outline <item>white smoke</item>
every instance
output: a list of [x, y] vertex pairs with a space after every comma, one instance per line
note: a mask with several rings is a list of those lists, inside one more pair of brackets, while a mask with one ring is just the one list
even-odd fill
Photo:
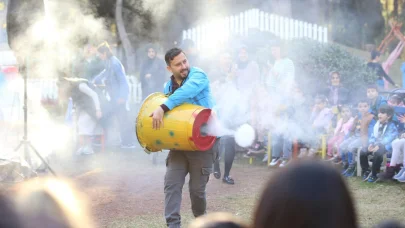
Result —
[[[12, 46], [15, 54], [20, 65], [27, 64], [27, 75], [30, 81], [37, 79], [49, 82], [63, 76], [78, 76], [72, 74], [74, 66], [72, 61], [82, 54], [85, 41], [101, 41], [109, 39], [108, 32], [105, 24], [103, 20], [97, 18], [93, 15], [85, 13], [87, 9], [80, 8], [78, 1], [67, 1], [45, 0], [45, 15], [38, 14], [38, 17], [32, 22], [32, 26], [26, 30], [24, 35], [16, 38]], [[40, 88], [35, 88], [30, 86], [28, 89], [28, 120], [29, 138], [37, 149], [45, 156], [51, 153], [55, 150], [67, 148], [67, 144], [72, 138], [67, 131], [65, 126], [61, 126], [60, 122], [53, 121], [49, 112], [45, 109], [41, 103], [43, 92]], [[22, 135], [23, 112], [20, 112], [19, 122], [18, 127], [14, 127], [12, 131], [17, 131], [19, 137]], [[22, 106], [22, 101], [23, 89], [21, 81], [15, 90], [18, 91], [19, 103], [14, 105]], [[16, 138], [15, 143], [9, 141], [4, 143], [17, 145], [20, 138]], [[11, 145], [4, 145], [8, 148]]]

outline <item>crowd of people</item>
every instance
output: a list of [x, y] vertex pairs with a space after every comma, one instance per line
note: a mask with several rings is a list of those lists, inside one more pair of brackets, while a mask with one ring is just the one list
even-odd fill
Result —
[[[271, 42], [271, 53], [273, 61], [268, 63], [265, 67], [259, 65], [251, 56], [250, 48], [245, 45], [240, 45], [235, 52], [223, 51], [215, 58], [215, 64], [210, 64], [197, 54], [195, 44], [190, 40], [185, 40], [181, 46], [191, 66], [201, 67], [207, 74], [216, 103], [213, 108], [225, 128], [234, 130], [248, 121], [256, 130], [256, 140], [246, 152], [246, 156], [257, 156], [268, 147], [272, 147], [271, 167], [285, 167], [292, 159], [294, 142], [301, 148], [299, 157], [315, 156], [320, 146], [319, 136], [327, 136], [327, 149], [328, 161], [342, 165], [344, 176], [356, 176], [357, 162], [361, 163], [363, 179], [372, 182], [394, 178], [405, 183], [405, 169], [400, 169], [402, 161], [404, 137], [401, 133], [405, 121], [404, 112], [397, 111], [403, 106], [403, 97], [399, 95], [390, 96], [388, 100], [379, 94], [387, 83], [398, 86], [385, 72], [380, 63], [380, 52], [371, 51], [370, 61], [366, 66], [376, 72], [376, 83], [368, 86], [363, 97], [353, 97], [350, 90], [345, 87], [338, 69], [329, 74], [329, 84], [316, 91], [317, 96], [313, 100], [305, 99], [300, 88], [295, 81], [295, 67], [293, 61], [287, 56], [282, 41]], [[111, 124], [112, 117], [117, 117], [119, 127], [122, 148], [133, 148], [135, 144], [135, 137], [131, 129], [127, 105], [129, 87], [124, 68], [120, 61], [113, 54], [107, 42], [97, 46], [88, 44], [84, 50], [84, 58], [76, 68], [75, 77], [64, 78], [59, 85], [62, 97], [71, 97], [76, 107], [78, 133], [81, 137], [81, 145], [77, 154], [94, 154], [91, 144], [94, 136], [106, 133]], [[141, 82], [143, 99], [153, 92], [162, 92], [165, 84], [169, 80], [165, 62], [158, 55], [158, 47], [149, 44], [145, 49], [145, 58], [140, 66], [139, 76]], [[234, 180], [229, 174], [236, 154], [237, 146], [232, 135], [218, 133], [220, 143], [219, 150], [225, 161], [224, 175], [221, 174], [219, 160], [214, 165], [214, 176], [228, 184], [235, 184]], [[384, 157], [391, 158], [384, 173], [378, 175]], [[370, 155], [373, 163], [372, 168], [368, 166]], [[271, 134], [271, 142], [267, 142], [267, 134]], [[356, 161], [356, 152], [360, 153], [360, 160]], [[265, 154], [263, 162], [269, 160]]]
[[[362, 96], [357, 97], [352, 96], [352, 92], [344, 86], [344, 80], [337, 69], [329, 74], [329, 83], [315, 91], [316, 96], [313, 100], [304, 98], [302, 91], [295, 81], [295, 67], [293, 61], [285, 55], [284, 45], [280, 42], [272, 42], [271, 47], [271, 52], [274, 62], [269, 63], [267, 68], [260, 68], [256, 62], [249, 57], [249, 49], [245, 46], [240, 47], [234, 60], [229, 53], [223, 52], [218, 59], [218, 67], [208, 74], [217, 103], [218, 116], [228, 128], [235, 129], [243, 123], [248, 122], [256, 128], [257, 135], [256, 140], [251, 147], [247, 149], [246, 156], [256, 156], [266, 151], [267, 147], [271, 147], [272, 155], [270, 167], [285, 167], [292, 159], [294, 142], [300, 148], [298, 157], [316, 156], [321, 146], [321, 136], [326, 137], [327, 141], [327, 160], [338, 165], [342, 165], [342, 174], [347, 177], [357, 176], [357, 161], [361, 166], [361, 174], [364, 181], [373, 182], [380, 180], [395, 179], [401, 182], [405, 182], [405, 170], [401, 168], [404, 155], [402, 133], [404, 126], [403, 96], [399, 94], [381, 95], [388, 83], [395, 87], [399, 87], [385, 72], [380, 63], [380, 54], [377, 50], [371, 52], [368, 67], [376, 73], [375, 83], [368, 85]], [[225, 169], [224, 182], [230, 184], [235, 182], [229, 175], [235, 152], [231, 146], [221, 148], [225, 158]], [[219, 179], [221, 175], [218, 163], [214, 167], [214, 176]], [[384, 157], [388, 160], [385, 171], [380, 173]], [[223, 144], [236, 144], [228, 139]], [[271, 142], [267, 142], [267, 134], [271, 135]], [[262, 162], [268, 162], [266, 153]], [[360, 153], [358, 162], [357, 160], [356, 153]], [[232, 102], [231, 96], [237, 102]]]

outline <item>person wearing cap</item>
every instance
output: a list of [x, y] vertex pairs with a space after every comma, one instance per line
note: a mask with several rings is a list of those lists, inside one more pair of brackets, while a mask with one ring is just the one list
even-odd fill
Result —
[[384, 89], [384, 79], [389, 82], [389, 83], [395, 87], [399, 87], [392, 79], [384, 70], [380, 62], [380, 59], [381, 53], [375, 50], [374, 49], [371, 53], [371, 58], [370, 62], [367, 63], [367, 67], [374, 71], [378, 77], [376, 84], [378, 85], [379, 89]]
[[157, 48], [150, 44], [146, 47], [147, 54], [147, 58], [143, 62], [141, 66], [140, 73], [142, 90], [142, 94], [143, 100], [152, 93], [160, 91], [163, 87], [165, 80], [166, 73], [164, 61], [157, 56]]
[[[209, 180], [209, 176], [213, 171], [212, 165], [218, 158], [218, 139], [210, 150], [204, 151], [188, 151], [170, 150], [166, 162], [166, 171], [164, 183], [165, 203], [165, 215], [166, 223], [169, 228], [177, 228], [181, 227], [181, 219], [180, 212], [182, 197], [182, 191], [186, 176], [190, 175], [189, 185], [192, 213], [196, 217], [206, 214], [206, 186]], [[211, 91], [208, 77], [202, 69], [195, 67], [191, 67], [186, 55], [180, 48], [173, 48], [165, 53], [165, 61], [167, 65], [167, 69], [172, 73], [171, 80], [166, 85], [163, 92], [168, 95], [168, 99], [155, 110], [151, 115], [153, 125], [153, 129], [158, 130], [164, 125], [163, 120], [165, 113], [183, 104], [189, 103], [212, 109], [215, 104]]]

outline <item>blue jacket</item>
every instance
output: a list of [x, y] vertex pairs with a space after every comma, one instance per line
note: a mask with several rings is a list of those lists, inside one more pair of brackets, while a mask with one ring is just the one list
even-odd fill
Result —
[[376, 117], [378, 116], [378, 112], [379, 108], [383, 105], [387, 105], [387, 101], [381, 96], [378, 96], [376, 99], [376, 100], [375, 104], [370, 103], [370, 113], [371, 113]]
[[166, 94], [171, 94], [168, 99], [164, 104], [170, 110], [184, 103], [196, 104], [210, 109], [214, 107], [215, 103], [211, 92], [209, 80], [206, 74], [200, 69], [195, 67], [191, 67], [189, 73], [187, 77], [184, 81], [181, 87], [179, 88], [172, 94], [172, 82], [170, 81], [165, 85], [164, 92]]
[[396, 126], [395, 125], [392, 121], [388, 122], [382, 133], [383, 134], [380, 140], [378, 140], [378, 130], [380, 123], [378, 120], [374, 127], [373, 132], [370, 138], [369, 139], [369, 144], [375, 144], [373, 145], [379, 144], [385, 146], [386, 150], [388, 151], [392, 151], [392, 144], [391, 146], [392, 141], [396, 139], [398, 135], [398, 131]]
[[104, 84], [106, 85], [106, 89], [110, 97], [112, 102], [117, 102], [118, 98], [119, 99], [127, 100], [129, 95], [129, 87], [124, 68], [120, 61], [115, 56], [111, 56], [106, 62], [106, 68], [104, 72], [96, 77], [93, 81], [97, 84], [104, 80]]

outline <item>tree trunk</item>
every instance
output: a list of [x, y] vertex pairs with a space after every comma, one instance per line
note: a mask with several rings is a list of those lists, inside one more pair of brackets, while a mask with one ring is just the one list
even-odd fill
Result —
[[122, 8], [123, 2], [123, 0], [117, 0], [116, 5], [116, 10], [115, 14], [118, 33], [123, 45], [124, 51], [125, 49], [126, 63], [127, 68], [126, 70], [128, 74], [132, 74], [132, 76], [135, 72], [135, 57], [133, 49], [127, 33], [123, 19], [122, 12], [123, 6]]

